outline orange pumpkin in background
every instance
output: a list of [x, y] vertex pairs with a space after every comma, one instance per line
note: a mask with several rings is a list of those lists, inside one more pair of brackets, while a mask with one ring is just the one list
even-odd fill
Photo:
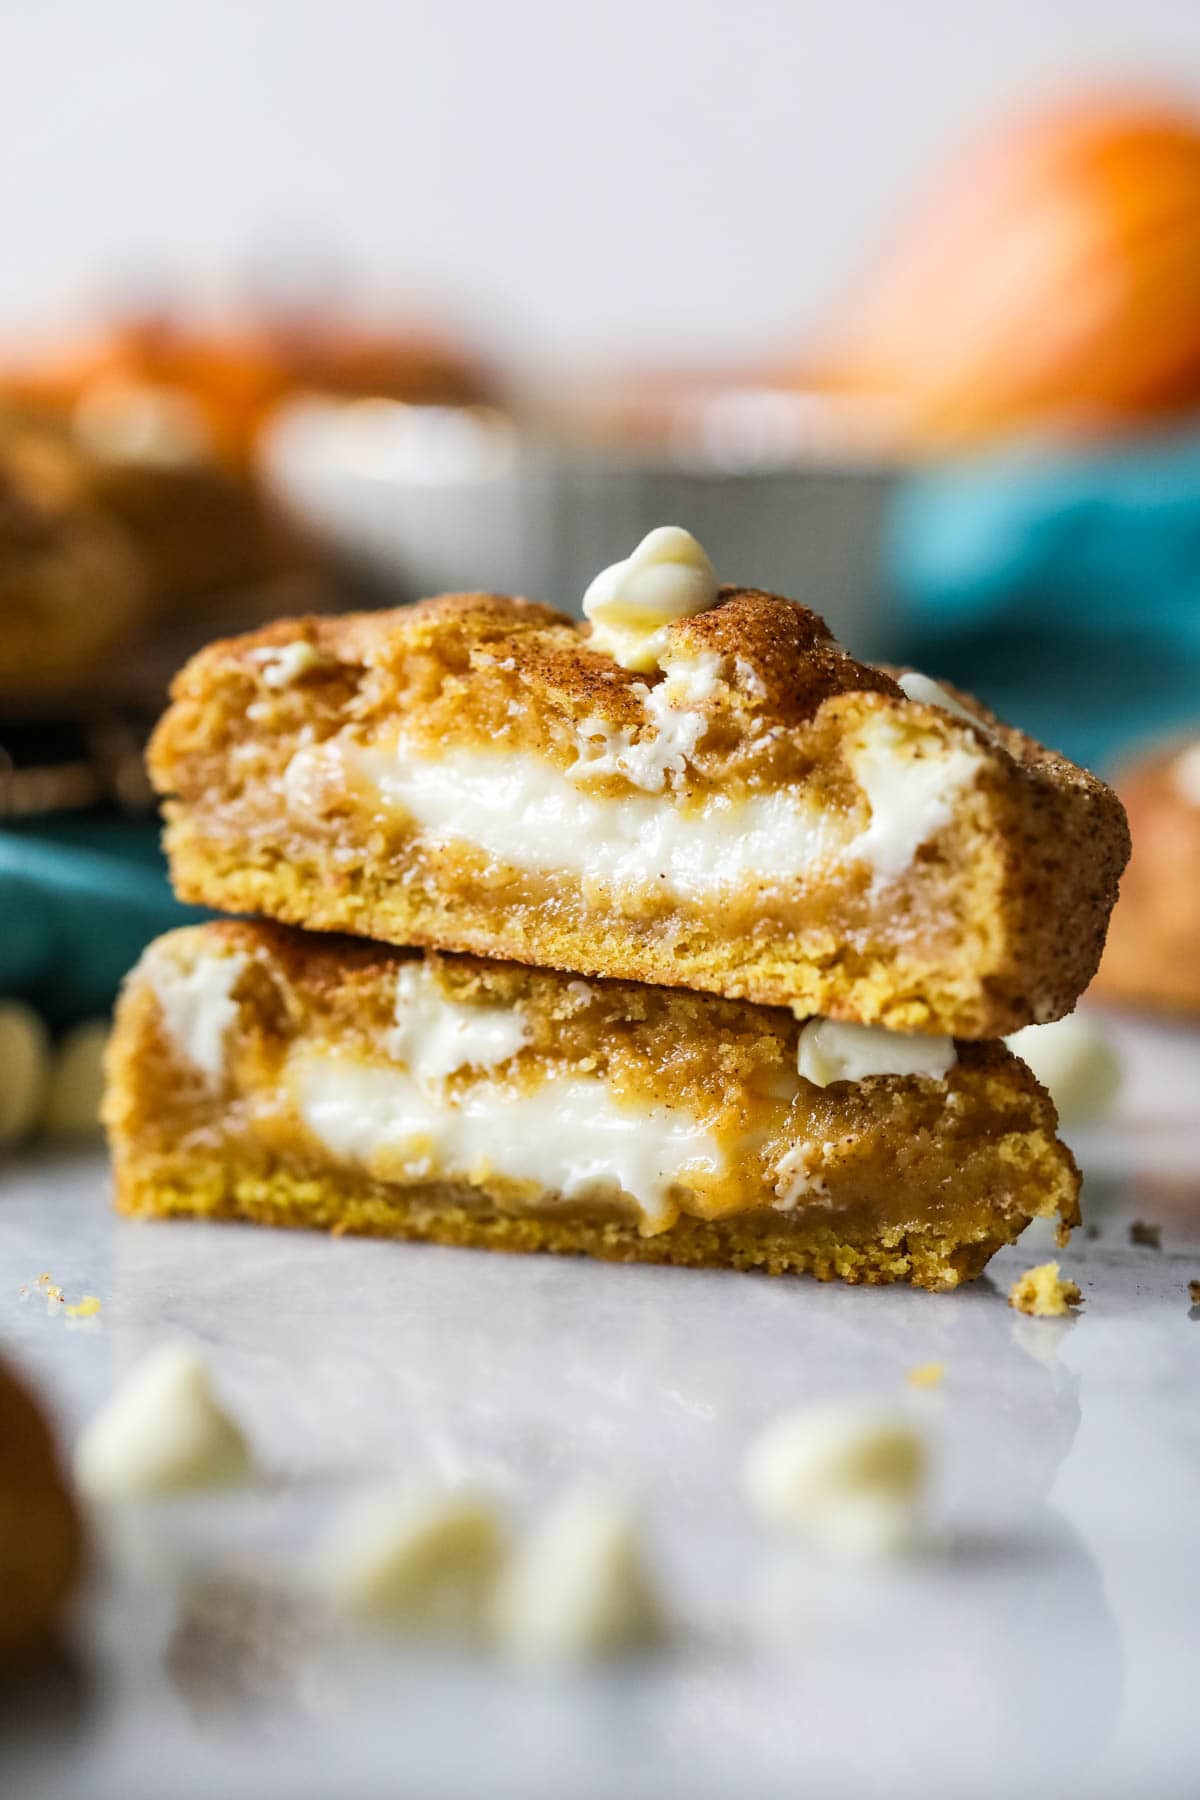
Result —
[[834, 386], [887, 401], [900, 444], [919, 453], [968, 448], [1018, 433], [1093, 438], [1200, 410], [1200, 117], [1162, 100], [1110, 95], [1061, 104], [1011, 123], [963, 154], [867, 286], [847, 307], [829, 355]]

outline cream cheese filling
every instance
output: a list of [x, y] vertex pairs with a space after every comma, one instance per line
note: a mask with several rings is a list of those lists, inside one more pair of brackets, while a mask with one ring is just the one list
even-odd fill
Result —
[[406, 1065], [416, 1080], [425, 1085], [436, 1084], [462, 1068], [490, 1068], [511, 1060], [528, 1041], [528, 1027], [519, 1006], [463, 1004], [450, 999], [440, 987], [429, 965], [418, 959], [402, 964], [397, 974], [394, 1009], [395, 1024], [386, 1041], [387, 1054]]
[[517, 1090], [489, 1081], [451, 1092], [422, 1083], [407, 1069], [367, 1063], [319, 1050], [300, 1050], [289, 1059], [284, 1082], [294, 1108], [311, 1134], [334, 1156], [361, 1164], [385, 1177], [399, 1175], [414, 1180], [459, 1179], [470, 1183], [499, 1178], [571, 1199], [617, 1192], [638, 1206], [644, 1236], [667, 1230], [680, 1215], [674, 1190], [699, 1176], [719, 1176], [726, 1159], [714, 1137], [695, 1117], [681, 1108], [629, 1104], [616, 1097], [601, 1078], [580, 1075], [551, 1078], [531, 1089]]
[[868, 826], [850, 849], [884, 879], [898, 877], [910, 866], [918, 850], [950, 823], [958, 797], [972, 786], [985, 760], [975, 745], [946, 746], [939, 738], [900, 719], [884, 716], [871, 719], [859, 733], [849, 759], [856, 779], [866, 795], [870, 814]]
[[582, 791], [557, 765], [527, 754], [450, 749], [432, 756], [400, 743], [386, 750], [342, 744], [298, 752], [287, 777], [289, 794], [306, 785], [311, 764], [297, 769], [299, 758], [339, 750], [348, 781], [363, 781], [383, 806], [407, 812], [433, 843], [460, 842], [509, 867], [546, 873], [562, 872], [583, 883], [616, 886], [667, 885], [672, 894], [701, 896], [766, 876], [785, 879], [839, 851], [852, 829], [843, 818], [823, 811], [796, 791], [784, 790], [735, 802], [716, 794], [684, 810], [671, 796], [632, 795], [610, 798]]
[[157, 1000], [165, 1029], [177, 1052], [211, 1083], [218, 1083], [225, 1072], [225, 1036], [238, 1017], [238, 1006], [231, 993], [249, 960], [241, 952], [199, 955], [187, 968], [175, 961], [165, 949], [150, 953], [145, 967]]
[[904, 873], [919, 850], [950, 822], [958, 797], [972, 785], [984, 761], [981, 753], [886, 717], [866, 721], [849, 749], [851, 767], [863, 794], [863, 817], [822, 806], [797, 785], [735, 799], [716, 793], [689, 804], [670, 792], [605, 796], [588, 791], [588, 777], [618, 771], [661, 785], [685, 767], [704, 716], [688, 711], [646, 746], [598, 738], [569, 771], [530, 753], [448, 747], [433, 751], [400, 738], [387, 747], [340, 738], [298, 749], [284, 774], [285, 799], [298, 818], [319, 812], [331, 793], [366, 792], [379, 807], [407, 814], [432, 843], [461, 842], [496, 862], [520, 870], [566, 874], [587, 885], [640, 887], [698, 899], [756, 881], [791, 881], [822, 864], [863, 861], [885, 882]]
[[[682, 1105], [624, 1098], [599, 1075], [551, 1067], [536, 1086], [512, 1080], [531, 1033], [521, 1004], [457, 1001], [442, 985], [435, 967], [415, 958], [396, 970], [394, 1025], [383, 1040], [389, 1062], [339, 1054], [335, 1047], [298, 1043], [286, 1057], [280, 1088], [284, 1102], [325, 1150], [387, 1179], [485, 1181], [497, 1179], [568, 1199], [620, 1195], [637, 1208], [645, 1236], [670, 1229], [696, 1183], [727, 1180], [739, 1165], [746, 1171], [746, 1192], [752, 1194], [761, 1134], [723, 1145], [710, 1127]], [[162, 955], [148, 958], [147, 974], [179, 1054], [215, 1083], [225, 1075], [228, 1034], [239, 1016], [233, 990], [248, 959], [243, 953], [199, 954], [189, 967]], [[885, 1074], [943, 1079], [957, 1058], [952, 1039], [917, 1037], [817, 1018], [805, 1022], [798, 1039], [798, 1077], [815, 1086]], [[802, 1202], [829, 1203], [820, 1165], [832, 1146], [801, 1140], [787, 1147], [773, 1168], [775, 1207], [788, 1212]], [[785, 1103], [800, 1090], [796, 1075], [783, 1075], [776, 1099]], [[474, 1072], [475, 1079], [451, 1082], [462, 1071]]]

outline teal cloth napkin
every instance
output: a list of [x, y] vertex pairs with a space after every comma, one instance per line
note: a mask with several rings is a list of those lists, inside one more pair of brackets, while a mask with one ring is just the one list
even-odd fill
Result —
[[7, 824], [0, 832], [0, 997], [22, 997], [38, 1008], [55, 1028], [109, 1011], [122, 978], [149, 940], [163, 931], [207, 916], [174, 900], [158, 845], [158, 826], [116, 818], [82, 817], [72, 820]]
[[917, 664], [976, 693], [1000, 714], [1086, 765], [1106, 768], [1132, 744], [1200, 723], [1200, 436], [1166, 437], [1088, 457], [1013, 451], [929, 471], [902, 486], [892, 512], [886, 552], [890, 583], [902, 602], [906, 651]]

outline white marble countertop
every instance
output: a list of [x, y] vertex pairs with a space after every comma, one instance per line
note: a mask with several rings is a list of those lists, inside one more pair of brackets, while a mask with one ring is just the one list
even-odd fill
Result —
[[[69, 1658], [0, 1706], [0, 1787], [7, 1796], [369, 1796], [764, 1796], [1194, 1795], [1200, 1775], [1196, 1688], [1200, 1593], [1200, 1311], [1189, 1308], [1187, 1280], [1200, 1277], [1200, 1039], [1124, 1024], [1130, 1076], [1115, 1123], [1079, 1144], [1096, 1238], [1079, 1234], [1064, 1259], [1087, 1302], [1070, 1322], [1026, 1320], [1003, 1303], [1014, 1273], [1048, 1251], [1045, 1236], [997, 1257], [986, 1279], [950, 1296], [343, 1241], [241, 1228], [116, 1221], [100, 1154], [27, 1156], [0, 1178], [0, 1346], [30, 1370], [70, 1437], [124, 1368], [170, 1335], [198, 1339], [260, 1453], [265, 1479], [246, 1492], [126, 1509], [110, 1517]], [[597, 1474], [637, 1494], [678, 1630], [672, 1652], [607, 1671], [550, 1677], [354, 1635], [332, 1625], [304, 1585], [313, 1545], [343, 1498], [387, 1472], [416, 1481], [474, 1479], [503, 1495], [519, 1518], [578, 1473]], [[859, 1569], [829, 1562], [772, 1537], [748, 1517], [737, 1488], [741, 1456], [756, 1427], [781, 1409], [843, 1393], [869, 1394], [921, 1414], [938, 1449], [934, 1543], [910, 1560]], [[101, 1317], [77, 1322], [20, 1291], [45, 1270], [71, 1298], [100, 1295]], [[914, 1393], [905, 1372], [932, 1359], [947, 1365], [940, 1390]], [[1161, 1251], [1129, 1243], [1131, 1217], [1163, 1226]]]

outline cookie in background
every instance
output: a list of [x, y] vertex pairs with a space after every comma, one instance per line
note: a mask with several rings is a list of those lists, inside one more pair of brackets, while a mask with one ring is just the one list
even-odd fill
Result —
[[1200, 737], [1184, 743], [1161, 748], [1128, 765], [1115, 781], [1129, 816], [1133, 845], [1131, 860], [1123, 878], [1094, 992], [1102, 998], [1177, 1014], [1200, 1015]]
[[[45, 351], [29, 345], [0, 358], [0, 473], [14, 492], [0, 516], [0, 693], [62, 693], [116, 670], [117, 652], [144, 641], [146, 631], [208, 613], [207, 632], [243, 629], [279, 611], [281, 601], [231, 617], [210, 610], [230, 594], [328, 572], [315, 540], [281, 510], [257, 470], [258, 435], [283, 400], [300, 393], [378, 396], [440, 406], [474, 402], [492, 392], [490, 379], [467, 351], [422, 325], [367, 326], [343, 314], [300, 308], [216, 326], [166, 312], [133, 314], [105, 329]], [[36, 523], [43, 543], [37, 560], [31, 538]], [[178, 665], [182, 646], [175, 641], [167, 667]]]

